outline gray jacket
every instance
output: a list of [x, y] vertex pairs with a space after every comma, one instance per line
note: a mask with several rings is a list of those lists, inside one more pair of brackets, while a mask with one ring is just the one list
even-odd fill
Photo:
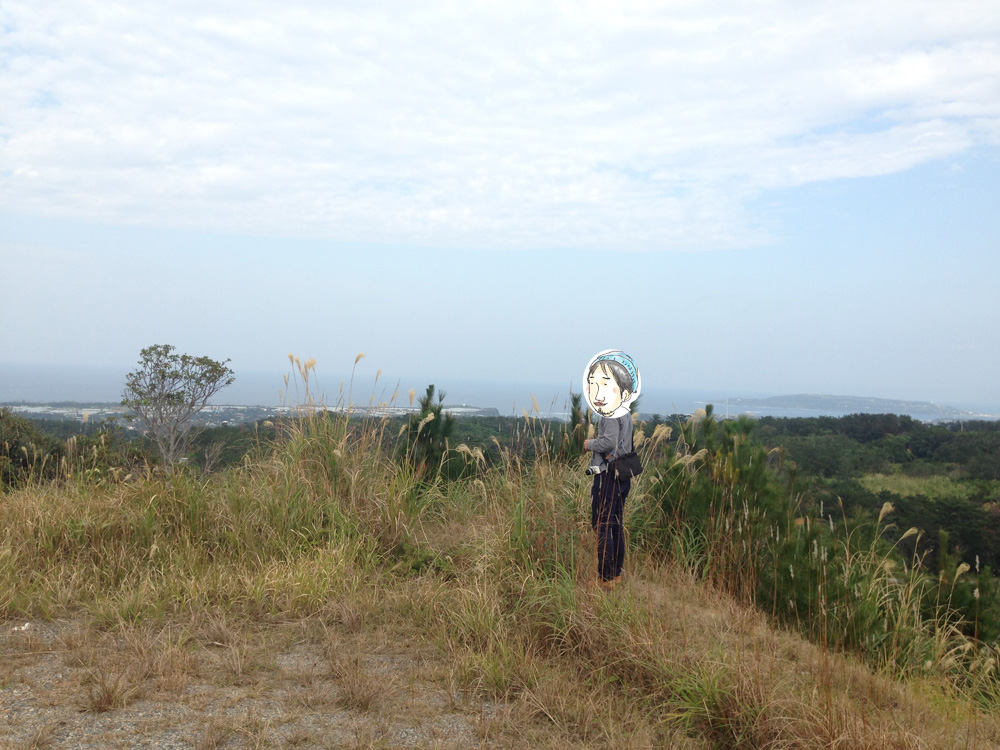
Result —
[[633, 450], [633, 425], [631, 413], [616, 418], [602, 417], [598, 425], [598, 435], [591, 443], [592, 456], [590, 466], [597, 466], [614, 459]]

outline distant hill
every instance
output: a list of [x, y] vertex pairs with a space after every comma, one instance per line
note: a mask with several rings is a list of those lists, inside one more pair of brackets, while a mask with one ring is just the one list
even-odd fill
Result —
[[[976, 413], [957, 409], [950, 406], [928, 402], [832, 395], [798, 394], [751, 399], [745, 398], [729, 399], [729, 412], [788, 417], [803, 416], [842, 416], [855, 413], [884, 413], [906, 415], [925, 421], [946, 420], [996, 419], [997, 415]], [[723, 406], [716, 403], [717, 414]]]

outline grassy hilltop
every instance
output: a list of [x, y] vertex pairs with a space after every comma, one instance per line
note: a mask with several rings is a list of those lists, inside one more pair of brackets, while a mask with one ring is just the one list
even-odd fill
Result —
[[[640, 443], [647, 471], [635, 482], [627, 504], [629, 544], [625, 583], [610, 593], [597, 588], [584, 460], [563, 449], [573, 438], [529, 417], [523, 427], [533, 446], [530, 459], [503, 449], [494, 464], [474, 448], [458, 447], [464, 469], [450, 480], [397, 445], [399, 423], [310, 415], [283, 425], [274, 443], [223, 472], [119, 477], [75, 471], [0, 494], [0, 618], [3, 624], [0, 695], [23, 701], [32, 686], [49, 697], [0, 732], [15, 747], [74, 746], [67, 735], [89, 716], [135, 717], [156, 707], [175, 719], [142, 726], [138, 741], [179, 730], [194, 747], [368, 747], [987, 748], [1000, 746], [1000, 690], [996, 645], [980, 640], [951, 603], [950, 593], [973, 572], [957, 568], [951, 581], [925, 574], [885, 533], [894, 513], [888, 505], [867, 525], [843, 526], [822, 510], [803, 510], [779, 454], [753, 441], [747, 421], [718, 424], [709, 417], [652, 430]], [[29, 719], [72, 704], [71, 727]], [[44, 659], [55, 660], [62, 686], [49, 686], [37, 675]]]

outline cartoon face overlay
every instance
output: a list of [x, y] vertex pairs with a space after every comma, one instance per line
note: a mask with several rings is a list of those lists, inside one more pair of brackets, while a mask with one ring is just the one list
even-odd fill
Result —
[[588, 378], [588, 399], [592, 407], [599, 413], [606, 416], [613, 414], [629, 396], [629, 388], [622, 389], [614, 380], [614, 373], [610, 371], [606, 362], [598, 362]]
[[606, 350], [592, 358], [584, 372], [583, 389], [591, 408], [602, 417], [617, 417], [629, 412], [629, 404], [639, 393], [641, 380], [637, 369], [631, 357], [618, 350]]

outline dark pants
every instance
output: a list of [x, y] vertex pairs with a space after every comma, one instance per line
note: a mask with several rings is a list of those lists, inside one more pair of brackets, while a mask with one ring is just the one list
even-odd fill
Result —
[[612, 470], [594, 476], [592, 491], [592, 524], [597, 536], [598, 575], [603, 580], [611, 580], [621, 575], [625, 556], [625, 542], [623, 528], [623, 512], [624, 504], [630, 488], [630, 479], [618, 479]]

